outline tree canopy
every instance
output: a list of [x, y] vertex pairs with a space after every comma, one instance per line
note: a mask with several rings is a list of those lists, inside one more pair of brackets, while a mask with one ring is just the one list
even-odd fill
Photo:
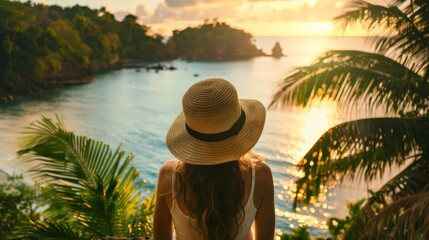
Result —
[[25, 3], [7, 0], [1, 0], [0, 5], [0, 55], [5, 57], [0, 58], [0, 100], [8, 100], [12, 94], [27, 93], [72, 84], [89, 82], [93, 73], [99, 70], [120, 68], [123, 62], [128, 60], [147, 61], [155, 61], [179, 58], [218, 59], [247, 58], [264, 55], [262, 51], [257, 49], [250, 34], [232, 27], [215, 19], [211, 22], [206, 21], [203, 25], [196, 27], [189, 27], [183, 30], [175, 30], [172, 37], [165, 43], [162, 36], [151, 33], [149, 26], [139, 24], [137, 17], [131, 14], [126, 16], [120, 21], [115, 19], [114, 15], [101, 8], [99, 10], [77, 5], [71, 7], [49, 6], [29, 1]]
[[169, 57], [165, 52], [165, 47], [161, 36], [149, 34], [150, 27], [139, 25], [135, 16], [129, 15], [121, 21], [116, 20], [113, 15], [103, 9], [97, 10], [77, 5], [72, 7], [48, 6], [30, 2], [23, 3], [5, 0], [0, 2], [0, 55], [5, 57], [0, 58], [0, 97], [6, 94], [25, 91], [35, 91], [46, 88], [59, 86], [72, 83], [81, 83], [95, 71], [120, 66], [120, 60], [126, 59], [149, 60], [160, 60]]
[[181, 31], [175, 30], [172, 37], [168, 39], [167, 46], [173, 55], [179, 57], [190, 59], [225, 59], [248, 58], [265, 55], [264, 53], [255, 46], [252, 35], [241, 30], [233, 28], [227, 24], [222, 22], [218, 22], [217, 19], [213, 19], [212, 22], [206, 21], [201, 25], [197, 27], [189, 27]]

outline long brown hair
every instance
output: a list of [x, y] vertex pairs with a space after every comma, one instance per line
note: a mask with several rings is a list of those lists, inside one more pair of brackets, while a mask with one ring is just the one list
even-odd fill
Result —
[[198, 232], [202, 234], [204, 240], [231, 240], [235, 238], [239, 231], [239, 226], [244, 222], [244, 207], [245, 179], [246, 172], [251, 161], [244, 159], [238, 160], [221, 164], [208, 166], [192, 165], [184, 163], [178, 168], [178, 179], [180, 186], [176, 197], [182, 196], [190, 215], [197, 219], [197, 226], [194, 226]]

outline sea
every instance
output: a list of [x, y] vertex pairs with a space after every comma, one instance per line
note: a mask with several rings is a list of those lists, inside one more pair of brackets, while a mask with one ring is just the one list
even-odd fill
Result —
[[[73, 86], [19, 98], [12, 102], [0, 103], [0, 169], [10, 174], [23, 174], [28, 177], [27, 170], [33, 166], [17, 158], [16, 152], [19, 148], [21, 133], [33, 122], [39, 120], [44, 116], [52, 118], [57, 114], [64, 120], [69, 129], [80, 135], [84, 135], [107, 142], [115, 149], [121, 143], [123, 151], [135, 153], [134, 165], [139, 171], [141, 176], [147, 183], [143, 193], [149, 197], [156, 185], [158, 169], [166, 160], [173, 159], [165, 144], [165, 137], [171, 123], [181, 111], [181, 98], [190, 85], [200, 80], [208, 78], [225, 78], [236, 86], [240, 98], [250, 98], [257, 99], [268, 106], [279, 84], [294, 68], [311, 64], [319, 56], [328, 50], [349, 49], [370, 51], [371, 47], [364, 37], [306, 37], [258, 36], [253, 39], [256, 46], [269, 54], [275, 43], [279, 42], [286, 57], [276, 58], [266, 56], [245, 60], [223, 61], [197, 61], [175, 60], [161, 63], [177, 69], [160, 71], [130, 68], [99, 73], [95, 75], [95, 81], [89, 84]], [[348, 212], [345, 204], [368, 196], [367, 191], [369, 186], [363, 183], [352, 183], [332, 184], [323, 193], [317, 203], [293, 210], [294, 180], [302, 174], [296, 167], [297, 163], [324, 132], [339, 123], [375, 115], [358, 108], [351, 111], [340, 107], [338, 103], [331, 101], [324, 101], [307, 108], [289, 106], [282, 109], [268, 109], [265, 128], [254, 150], [265, 158], [272, 169], [275, 187], [276, 221], [276, 233], [281, 234], [299, 226], [308, 226], [312, 236], [328, 236], [327, 220], [331, 217], [345, 217]]]

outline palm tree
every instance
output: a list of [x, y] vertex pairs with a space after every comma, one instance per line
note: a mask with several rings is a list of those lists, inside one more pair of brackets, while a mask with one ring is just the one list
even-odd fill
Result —
[[292, 104], [308, 106], [316, 99], [333, 99], [339, 102], [341, 106], [349, 109], [359, 102], [364, 102], [370, 111], [382, 106], [391, 117], [360, 119], [335, 126], [323, 134], [298, 164], [306, 175], [296, 181], [298, 194], [294, 202], [294, 207], [300, 204], [307, 204], [316, 199], [322, 187], [330, 181], [362, 178], [368, 182], [383, 176], [386, 170], [398, 166], [401, 170], [369, 198], [360, 209], [359, 217], [352, 225], [346, 234], [345, 239], [429, 239], [429, 180], [429, 0], [392, 0], [388, 6], [375, 5], [364, 1], [355, 1], [349, 10], [335, 19], [347, 27], [354, 24], [361, 24], [368, 30], [369, 38], [375, 49], [374, 53], [348, 50], [326, 52], [311, 65], [297, 68], [282, 81], [270, 104], [271, 108], [281, 107]]
[[141, 193], [142, 181], [138, 181], [139, 174], [136, 168], [131, 165], [134, 156], [131, 154], [127, 155], [118, 147], [114, 152], [108, 144], [82, 136], [78, 136], [68, 130], [63, 121], [57, 115], [57, 121], [46, 118], [34, 123], [23, 133], [22, 146], [18, 154], [36, 165], [31, 169], [42, 188], [42, 201], [46, 206], [43, 215], [45, 220], [31, 221], [20, 228], [17, 234], [18, 238], [31, 239], [100, 239], [106, 236], [139, 236], [150, 235], [152, 230], [150, 225], [154, 204], [154, 199], [141, 199]]

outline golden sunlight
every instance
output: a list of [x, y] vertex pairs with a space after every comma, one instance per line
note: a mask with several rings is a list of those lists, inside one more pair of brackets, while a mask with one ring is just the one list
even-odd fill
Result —
[[303, 140], [299, 148], [301, 151], [296, 153], [298, 154], [297, 159], [301, 159], [317, 140], [321, 136], [331, 127], [335, 124], [335, 116], [337, 113], [336, 108], [334, 104], [328, 105], [323, 105], [316, 107], [312, 107], [307, 114], [303, 114], [301, 117], [301, 121], [303, 124], [299, 130], [301, 136]]
[[307, 4], [312, 7], [314, 7], [316, 5], [317, 1], [318, 0], [307, 0]]
[[[302, 109], [295, 120], [300, 124], [296, 124], [292, 131], [297, 140], [295, 143], [297, 144], [295, 151], [289, 151], [290, 157], [295, 161], [291, 164], [296, 164], [322, 135], [339, 121], [336, 103], [329, 101], [323, 101], [321, 102], [316, 102], [308, 109]], [[335, 182], [330, 182], [326, 185], [321, 186], [319, 198], [312, 198], [308, 206], [297, 207], [295, 212], [280, 209], [276, 209], [276, 216], [283, 218], [287, 218], [291, 223], [290, 227], [302, 226], [313, 227], [321, 229], [328, 229], [327, 222], [327, 218], [332, 217], [331, 213], [337, 208], [337, 204], [327, 200], [338, 195], [333, 189], [335, 189]], [[304, 173], [295, 166], [291, 166], [285, 172], [294, 178], [281, 180], [277, 184], [280, 189], [276, 195], [276, 199], [283, 202], [292, 201], [296, 198], [302, 200], [305, 196], [305, 192], [301, 188], [297, 193], [297, 186], [294, 179], [302, 177]]]
[[231, 23], [239, 28], [244, 29], [252, 29], [251, 34], [257, 36], [332, 36], [334, 31], [334, 24], [330, 21], [280, 21], [268, 23], [264, 22], [254, 22], [250, 21], [244, 22], [239, 22], [231, 21]]
[[340, 8], [344, 6], [344, 2], [340, 1], [339, 1], [335, 3], [335, 7], [338, 8]]
[[307, 36], [315, 35], [318, 36], [324, 36], [331, 35], [334, 29], [334, 26], [332, 22], [330, 21], [316, 21], [314, 22], [308, 22], [304, 24], [303, 25], [304, 31], [307, 32]]

